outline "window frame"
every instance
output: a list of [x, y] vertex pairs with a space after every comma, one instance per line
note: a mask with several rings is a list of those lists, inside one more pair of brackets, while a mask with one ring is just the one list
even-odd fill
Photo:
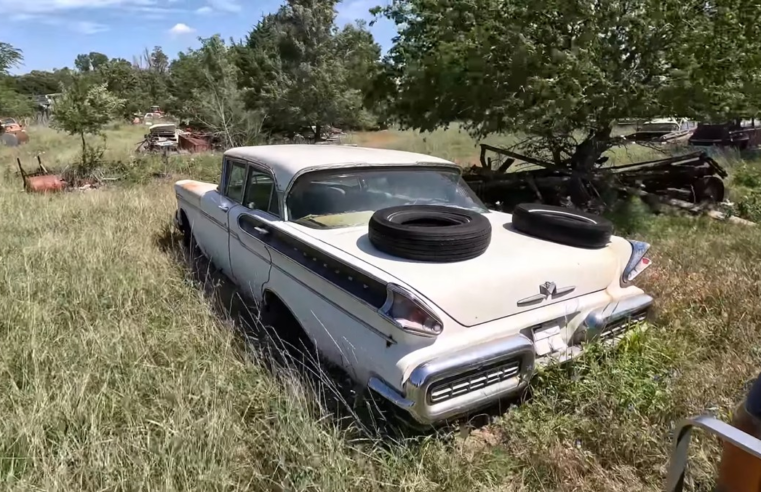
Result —
[[276, 200], [279, 206], [276, 182], [272, 173], [268, 170], [254, 164], [249, 163], [246, 178], [246, 184], [244, 188], [244, 200], [247, 195], [249, 186], [251, 182], [252, 174], [255, 172], [270, 178], [272, 182], [269, 198], [267, 200], [267, 209], [260, 208], [252, 209], [244, 204], [242, 205], [250, 210], [256, 210], [267, 213], [275, 217], [281, 218], [281, 215], [272, 212], [272, 207], [273, 199]]
[[[249, 169], [250, 167], [248, 163], [232, 159], [226, 159], [225, 164], [224, 189], [222, 195], [228, 199], [236, 203], [241, 204], [245, 196], [248, 183]], [[244, 184], [242, 189], [243, 193], [240, 200], [236, 200], [230, 196], [229, 192], [230, 180], [232, 176], [232, 168], [237, 165], [243, 167], [244, 171]]]

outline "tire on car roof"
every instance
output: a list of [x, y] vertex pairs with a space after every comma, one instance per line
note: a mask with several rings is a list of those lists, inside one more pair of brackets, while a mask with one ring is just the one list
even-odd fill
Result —
[[371, 218], [369, 224], [369, 240], [379, 250], [390, 255], [406, 259], [428, 262], [454, 262], [468, 260], [482, 255], [490, 245], [492, 230], [490, 222], [480, 213], [453, 207], [430, 205], [409, 205], [386, 208], [376, 211]]
[[609, 242], [613, 229], [613, 224], [608, 220], [600, 216], [568, 208], [538, 204], [520, 204], [512, 211], [512, 226], [518, 231], [534, 237], [558, 243], [581, 248], [598, 249], [605, 247]]

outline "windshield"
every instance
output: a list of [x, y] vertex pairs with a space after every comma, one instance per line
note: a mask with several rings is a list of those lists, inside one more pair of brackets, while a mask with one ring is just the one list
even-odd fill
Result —
[[379, 209], [404, 205], [447, 205], [482, 212], [488, 211], [462, 179], [458, 171], [453, 169], [414, 167], [379, 168], [374, 167], [367, 169], [339, 169], [309, 173], [299, 178], [294, 185], [286, 201], [289, 211], [290, 220], [313, 228], [335, 228], [356, 226], [367, 224], [372, 214]]

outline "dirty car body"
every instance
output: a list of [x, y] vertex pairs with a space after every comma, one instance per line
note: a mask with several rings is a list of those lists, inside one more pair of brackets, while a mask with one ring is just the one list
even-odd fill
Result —
[[[583, 352], [584, 342], [597, 337], [614, 344], [637, 322], [645, 318], [653, 300], [630, 281], [648, 246], [613, 236], [603, 249], [586, 249], [557, 244], [514, 231], [511, 215], [487, 210], [463, 182], [458, 165], [430, 156], [396, 151], [337, 146], [283, 145], [231, 149], [224, 154], [221, 184], [184, 180], [176, 183], [177, 224], [224, 273], [252, 300], [265, 305], [279, 299], [322, 355], [342, 368], [375, 398], [385, 399], [420, 424], [433, 424], [473, 412], [525, 389], [538, 364], [569, 360]], [[377, 208], [442, 200], [434, 183], [446, 183], [458, 198], [451, 205], [482, 215], [492, 224], [492, 238], [487, 250], [475, 259], [449, 263], [421, 262], [398, 258], [376, 249], [368, 239], [368, 219]]]

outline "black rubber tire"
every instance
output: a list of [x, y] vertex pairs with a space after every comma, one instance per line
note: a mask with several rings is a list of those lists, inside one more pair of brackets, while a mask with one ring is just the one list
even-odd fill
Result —
[[513, 227], [518, 231], [534, 237], [558, 243], [581, 248], [596, 249], [605, 247], [609, 242], [613, 229], [613, 224], [608, 220], [602, 217], [572, 209], [540, 204], [520, 204], [513, 210], [512, 221]]
[[4, 134], [0, 134], [0, 141], [2, 141], [5, 146], [12, 147], [17, 147], [19, 144], [19, 139], [15, 135], [7, 133], [2, 133]]
[[708, 203], [713, 204], [722, 202], [724, 200], [725, 192], [725, 187], [723, 181], [718, 176], [704, 176], [694, 185], [695, 198], [697, 203]]
[[492, 230], [490, 222], [480, 213], [453, 207], [426, 205], [408, 205], [382, 209], [374, 213], [369, 222], [369, 239], [378, 250], [400, 258], [429, 262], [454, 262], [468, 260], [482, 255], [490, 245]]

